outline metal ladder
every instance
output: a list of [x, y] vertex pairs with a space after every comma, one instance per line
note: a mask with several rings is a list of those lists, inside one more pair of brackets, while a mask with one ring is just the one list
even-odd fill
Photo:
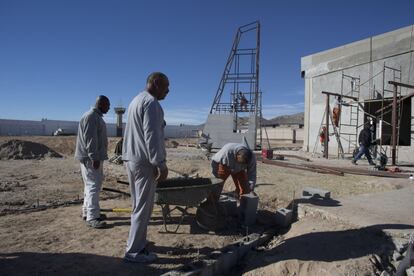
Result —
[[[347, 142], [347, 154], [352, 154], [354, 149], [358, 146], [358, 138], [359, 118], [359, 111], [360, 86], [360, 78], [348, 75], [347, 75], [342, 72], [341, 95], [354, 97], [359, 100], [348, 104], [347, 107], [349, 107], [349, 120], [344, 122], [340, 122], [339, 127], [339, 136]], [[341, 114], [344, 105], [341, 102]], [[343, 117], [342, 115], [339, 120], [342, 121]], [[349, 84], [345, 83], [347, 80]]]

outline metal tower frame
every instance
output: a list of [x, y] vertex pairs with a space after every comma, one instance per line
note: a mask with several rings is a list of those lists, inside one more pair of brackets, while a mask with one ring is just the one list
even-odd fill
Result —
[[[240, 113], [247, 113], [255, 116], [256, 125], [260, 130], [260, 146], [262, 141], [261, 128], [261, 112], [262, 106], [259, 88], [259, 69], [260, 47], [260, 22], [256, 21], [238, 28], [236, 35], [221, 78], [213, 103], [210, 110], [210, 114], [232, 113], [234, 117], [234, 133], [238, 130]], [[241, 44], [246, 43], [245, 37], [247, 33], [255, 33], [256, 39], [254, 47], [246, 48]], [[248, 103], [242, 104], [241, 102], [242, 96]], [[247, 41], [252, 45], [252, 41]]]

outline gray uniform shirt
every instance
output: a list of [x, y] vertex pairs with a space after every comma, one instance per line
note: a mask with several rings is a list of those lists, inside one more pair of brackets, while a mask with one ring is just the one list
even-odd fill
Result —
[[251, 158], [247, 164], [243, 164], [236, 162], [236, 155], [239, 150], [244, 149], [250, 150], [244, 144], [234, 143], [228, 143], [221, 148], [212, 158], [212, 164], [213, 174], [217, 177], [218, 163], [226, 166], [230, 169], [232, 173], [237, 173], [243, 170], [247, 170], [248, 180], [250, 186], [254, 187], [256, 183], [256, 160], [255, 156], [253, 152]]
[[164, 137], [164, 126], [165, 128], [164, 114], [163, 110], [157, 99], [147, 91], [143, 91], [133, 99], [128, 108], [126, 126], [124, 135], [122, 159], [125, 161], [132, 161], [139, 164], [156, 166], [162, 169], [166, 168], [166, 155]]
[[105, 122], [102, 117], [103, 113], [96, 108], [92, 108], [83, 115], [79, 122], [77, 138], [75, 155], [75, 159], [82, 161], [87, 160], [87, 159], [100, 161], [108, 159], [107, 152], [107, 148], [108, 144], [106, 126]]

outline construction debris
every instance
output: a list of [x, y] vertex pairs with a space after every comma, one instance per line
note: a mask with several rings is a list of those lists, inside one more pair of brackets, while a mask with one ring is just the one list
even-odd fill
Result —
[[330, 199], [331, 198], [330, 193], [330, 191], [324, 190], [317, 188], [307, 187], [303, 190], [302, 195], [305, 197], [314, 197], [326, 199]]
[[343, 172], [328, 168], [328, 169], [320, 167], [314, 167], [312, 168], [307, 166], [303, 164], [295, 164], [287, 162], [281, 161], [263, 159], [262, 162], [266, 164], [274, 165], [284, 167], [302, 170], [315, 172], [325, 174], [331, 174], [341, 176], [345, 175], [344, 174]]
[[267, 243], [272, 239], [277, 232], [277, 229], [273, 228], [264, 232], [263, 234], [251, 234], [225, 247], [220, 250], [214, 251], [206, 257], [200, 260], [196, 260], [189, 264], [183, 266], [179, 269], [162, 274], [163, 276], [204, 275], [208, 276], [219, 275], [225, 275], [229, 273], [231, 269], [239, 263], [250, 250]]
[[327, 174], [331, 174], [335, 175], [342, 176], [346, 173], [351, 174], [363, 175], [372, 176], [383, 177], [398, 178], [402, 178], [409, 179], [410, 174], [402, 173], [398, 173], [397, 170], [392, 170], [395, 172], [383, 171], [369, 171], [365, 169], [352, 168], [338, 167], [319, 165], [311, 164], [297, 164], [281, 161], [262, 159], [262, 163], [273, 165], [290, 168], [320, 173]]

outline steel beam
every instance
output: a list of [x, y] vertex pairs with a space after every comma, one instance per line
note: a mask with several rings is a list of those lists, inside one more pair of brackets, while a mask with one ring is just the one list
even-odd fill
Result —
[[397, 84], [394, 84], [393, 98], [392, 107], [392, 135], [391, 139], [392, 147], [391, 149], [392, 161], [391, 165], [395, 166], [396, 164], [396, 154], [397, 134], [397, 90], [398, 88]]
[[324, 149], [324, 156], [327, 160], [329, 155], [328, 153], [329, 135], [329, 121], [330, 105], [329, 107], [330, 94], [326, 94], [326, 108], [325, 113], [326, 115], [325, 120], [326, 128], [325, 132]]

